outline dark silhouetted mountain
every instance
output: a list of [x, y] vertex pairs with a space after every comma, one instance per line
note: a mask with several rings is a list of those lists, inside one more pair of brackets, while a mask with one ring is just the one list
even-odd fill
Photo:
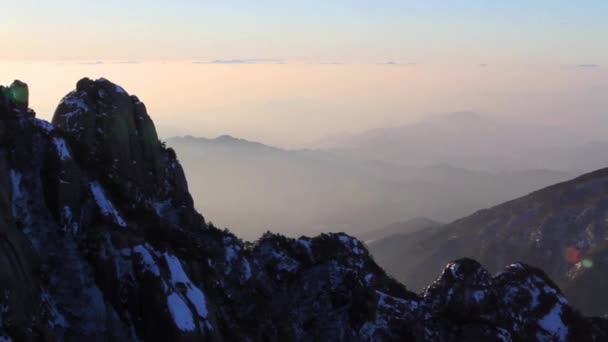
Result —
[[563, 287], [575, 306], [590, 314], [601, 315], [608, 313], [608, 295], [604, 290], [608, 280], [606, 276], [608, 253], [608, 169], [602, 169], [569, 181], [557, 184], [492, 208], [481, 210], [472, 215], [428, 232], [416, 233], [372, 242], [369, 247], [376, 259], [387, 271], [414, 288], [420, 288], [435, 277], [435, 271], [454, 258], [465, 256], [477, 259], [491, 271], [498, 271], [511, 262], [517, 260], [542, 268]]
[[449, 264], [423, 295], [414, 294], [385, 274], [372, 259], [363, 244], [345, 234], [324, 234], [314, 238], [291, 239], [268, 233], [253, 243], [244, 243], [228, 231], [216, 229], [194, 210], [186, 179], [174, 151], [158, 141], [154, 126], [142, 102], [107, 80], [82, 80], [60, 103], [51, 123], [35, 118], [35, 113], [27, 108], [27, 87], [21, 82], [0, 90], [0, 292], [0, 339], [7, 341], [520, 341], [596, 341], [608, 339], [608, 328], [605, 319], [583, 317], [570, 307], [558, 287], [540, 270], [521, 264], [510, 265], [502, 274], [492, 277], [474, 260], [462, 259]]

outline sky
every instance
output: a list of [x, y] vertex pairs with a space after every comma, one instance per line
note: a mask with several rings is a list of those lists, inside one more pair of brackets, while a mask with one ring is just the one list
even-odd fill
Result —
[[479, 63], [511, 62], [536, 63], [585, 63], [606, 64], [608, 60], [608, 46], [604, 42], [608, 32], [608, 3], [602, 0], [576, 1], [546, 0], [531, 1], [521, 0], [500, 1], [464, 0], [447, 1], [431, 0], [426, 1], [348, 0], [269, 1], [229, 0], [224, 1], [184, 0], [160, 1], [113, 0], [97, 1], [65, 0], [2, 0], [0, 40], [12, 48], [3, 50], [3, 59], [162, 59], [243, 58], [310, 59], [348, 61], [408, 60], [423, 61], [472, 61]]
[[308, 146], [333, 135], [406, 124], [433, 114], [468, 110], [560, 125], [606, 114], [608, 85], [607, 1], [381, 1], [317, 1], [200, 1], [119, 0], [91, 1], [63, 0], [44, 1], [22, 0], [0, 0], [0, 43], [0, 85], [18, 78], [30, 84], [31, 104], [41, 118], [50, 119], [59, 100], [82, 77], [106, 77], [144, 100], [163, 137], [187, 134], [209, 136], [228, 134], [281, 146]]

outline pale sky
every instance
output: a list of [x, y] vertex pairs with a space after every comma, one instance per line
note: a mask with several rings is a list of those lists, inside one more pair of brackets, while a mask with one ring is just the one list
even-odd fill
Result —
[[601, 0], [576, 1], [552, 0], [513, 0], [507, 1], [457, 0], [453, 1], [435, 0], [416, 1], [322, 0], [295, 1], [275, 0], [234, 0], [216, 1], [194, 0], [115, 0], [93, 1], [71, 0], [0, 0], [0, 40], [3, 44], [2, 59], [168, 59], [237, 58], [317, 59], [347, 61], [378, 60], [452, 61], [482, 63], [510, 62], [579, 64], [584, 63], [607, 64], [608, 2]]
[[[468, 110], [556, 124], [568, 124], [606, 115], [608, 87], [608, 1], [433, 1], [323, 1], [200, 1], [116, 0], [94, 1], [70, 0], [0, 0], [0, 78], [0, 84], [7, 84], [17, 77], [31, 85], [31, 105], [41, 118], [50, 119], [59, 100], [82, 77], [106, 77], [144, 100], [162, 136], [187, 134], [209, 136], [228, 134], [282, 146], [300, 146], [336, 134], [409, 123], [432, 114]], [[213, 64], [214, 60], [241, 60], [249, 63]]]

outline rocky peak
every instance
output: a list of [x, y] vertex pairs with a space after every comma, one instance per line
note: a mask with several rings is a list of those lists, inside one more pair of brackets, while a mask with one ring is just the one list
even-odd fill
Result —
[[194, 209], [183, 172], [174, 152], [159, 142], [153, 125], [142, 102], [108, 80], [82, 80], [60, 103], [51, 124], [37, 118], [25, 107], [23, 83], [0, 90], [0, 252], [0, 340], [11, 341], [224, 341], [404, 341], [586, 341], [607, 339], [608, 327], [603, 319], [586, 319], [570, 307], [558, 288], [540, 271], [518, 263], [493, 277], [475, 260], [463, 259], [451, 263], [421, 296], [408, 290], [378, 267], [361, 241], [342, 233], [292, 239], [268, 232], [256, 242], [244, 242], [226, 230], [220, 230], [207, 223]]
[[29, 102], [29, 90], [27, 84], [24, 83], [16, 79], [9, 87], [4, 87], [0, 86], [0, 94], [3, 98], [2, 102], [4, 103], [4, 106], [10, 106], [21, 109], [27, 110]]
[[76, 88], [62, 99], [51, 121], [69, 140], [74, 152], [74, 158], [81, 164], [90, 168], [90, 172], [98, 174], [109, 185], [116, 188], [116, 192], [130, 202], [143, 202], [156, 211], [161, 210], [170, 202], [177, 207], [184, 206], [192, 209], [192, 199], [188, 192], [187, 183], [182, 167], [177, 161], [175, 152], [159, 142], [154, 124], [147, 112], [145, 105], [135, 95], [130, 95], [121, 87], [105, 79], [92, 80], [85, 78], [78, 81]]

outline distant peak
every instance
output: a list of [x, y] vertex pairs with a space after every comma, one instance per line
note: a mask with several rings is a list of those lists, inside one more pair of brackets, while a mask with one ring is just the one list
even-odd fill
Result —
[[245, 141], [242, 139], [236, 138], [232, 136], [227, 134], [223, 134], [216, 137], [215, 140], [222, 141]]

